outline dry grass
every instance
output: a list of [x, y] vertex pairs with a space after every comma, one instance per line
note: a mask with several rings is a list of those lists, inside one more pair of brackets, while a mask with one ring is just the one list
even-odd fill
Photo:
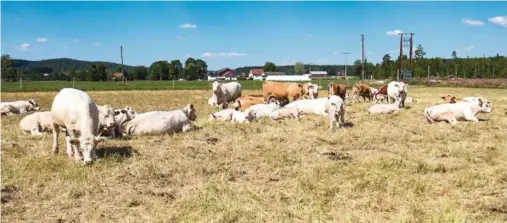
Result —
[[[23, 135], [17, 126], [22, 116], [2, 117], [2, 221], [9, 222], [323, 222], [507, 222], [507, 121], [506, 117], [507, 99], [505, 90], [436, 88], [412, 88], [408, 94], [420, 100], [398, 115], [370, 117], [366, 111], [370, 103], [357, 103], [347, 107], [346, 121], [353, 123], [353, 127], [329, 133], [327, 116], [306, 116], [299, 122], [292, 120], [276, 123], [266, 120], [248, 125], [234, 125], [230, 123], [208, 123], [206, 117], [212, 110], [206, 104], [210, 91], [155, 91], [93, 92], [89, 93], [98, 104], [108, 103], [116, 107], [131, 106], [142, 112], [159, 109], [170, 110], [183, 107], [189, 101], [196, 105], [199, 117], [196, 124], [205, 128], [194, 132], [172, 136], [150, 136], [108, 141], [100, 146], [102, 159], [86, 168], [70, 159], [61, 151], [57, 157], [51, 154], [51, 135], [32, 137]], [[441, 102], [439, 97], [448, 94], [460, 96], [481, 95], [493, 100], [493, 113], [478, 115], [489, 120], [477, 123], [459, 123], [456, 127], [445, 124], [428, 125], [421, 114], [424, 107]], [[48, 93], [2, 93], [2, 101], [35, 97], [48, 109], [56, 92]], [[216, 144], [206, 143], [207, 138], [218, 138]], [[337, 155], [321, 155], [332, 151]]]

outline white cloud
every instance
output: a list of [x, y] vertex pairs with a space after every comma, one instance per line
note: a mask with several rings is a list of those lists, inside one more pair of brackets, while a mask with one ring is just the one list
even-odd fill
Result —
[[475, 46], [474, 45], [470, 45], [463, 48], [467, 51], [472, 51], [470, 50], [474, 49]]
[[396, 36], [401, 33], [402, 33], [402, 31], [397, 29], [394, 30], [385, 32], [387, 33], [385, 34], [391, 36]]
[[485, 24], [485, 23], [479, 20], [463, 19], [462, 18], [463, 23], [470, 26], [484, 26]]
[[94, 42], [94, 46], [98, 47], [102, 46], [101, 43], [97, 42], [95, 44]]
[[32, 46], [28, 43], [24, 43], [22, 44], [21, 44], [19, 49], [21, 50], [19, 51], [28, 51], [30, 50], [30, 46]]
[[206, 52], [202, 54], [201, 57], [232, 57], [247, 56], [247, 54], [245, 53], [230, 52], [228, 53], [216, 53]]
[[496, 25], [501, 26], [507, 28], [507, 16], [497, 16], [495, 17], [489, 18], [488, 21]]
[[37, 38], [36, 41], [38, 42], [42, 42], [40, 43], [45, 42], [46, 42], [49, 40], [46, 38]]
[[80, 40], [76, 39], [71, 40], [76, 43], [79, 42], [79, 41]]
[[183, 29], [192, 28], [197, 28], [197, 25], [193, 24], [183, 24], [179, 26], [181, 27], [179, 28], [185, 28]]

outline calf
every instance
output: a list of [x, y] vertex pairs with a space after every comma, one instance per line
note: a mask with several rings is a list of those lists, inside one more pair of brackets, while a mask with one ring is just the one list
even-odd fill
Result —
[[348, 87], [347, 85], [337, 84], [333, 82], [329, 84], [328, 85], [328, 91], [329, 95], [336, 95], [340, 97], [345, 101], [346, 99], [346, 92]]
[[80, 90], [71, 88], [63, 88], [54, 98], [51, 109], [51, 117], [53, 121], [53, 152], [58, 154], [58, 138], [60, 127], [64, 127], [66, 131], [66, 135], [67, 153], [71, 158], [73, 155], [76, 160], [81, 160], [81, 157], [79, 153], [78, 146], [83, 150], [83, 164], [86, 165], [92, 162], [96, 157], [95, 149], [98, 142], [102, 141], [106, 138], [98, 137], [99, 125], [99, 111], [94, 101], [90, 98], [88, 94]]
[[114, 131], [116, 122], [115, 119], [115, 112], [113, 108], [109, 105], [103, 105], [101, 106], [97, 106], [97, 107], [99, 111], [99, 126], [100, 135], [101, 135], [105, 132], [109, 132]]
[[231, 122], [242, 123], [248, 123], [256, 121], [256, 115], [254, 110], [250, 110], [243, 112], [239, 111], [235, 111], [233, 112]]
[[233, 108], [237, 110], [243, 110], [243, 111], [254, 105], [263, 103], [264, 101], [265, 100], [261, 97], [243, 96], [240, 98], [236, 99], [234, 103], [233, 104]]
[[50, 110], [45, 112], [36, 112], [32, 114], [26, 116], [22, 119], [21, 120], [19, 126], [23, 133], [27, 134], [36, 135], [43, 135], [43, 132], [47, 132], [52, 131], [53, 123]]
[[246, 110], [244, 111], [246, 112], [250, 111], [254, 111], [254, 112], [256, 119], [258, 119], [262, 117], [267, 117], [274, 111], [281, 108], [281, 106], [275, 103], [270, 103], [268, 104], [258, 104], [253, 106]]
[[209, 116], [209, 120], [212, 121], [230, 121], [232, 120], [232, 116], [235, 110], [236, 109], [226, 109], [210, 114]]
[[40, 107], [38, 101], [35, 99], [31, 99], [27, 101], [0, 102], [0, 109], [2, 113], [2, 115], [23, 114], [32, 111], [39, 111]]
[[399, 98], [398, 100], [396, 100], [394, 104], [376, 104], [371, 106], [368, 111], [370, 115], [371, 114], [387, 114], [398, 113], [400, 109], [400, 105], [401, 101]]
[[123, 128], [126, 124], [127, 122], [132, 120], [136, 117], [137, 113], [134, 109], [128, 106], [127, 107], [120, 109], [115, 109], [114, 112], [114, 126], [111, 128], [109, 128], [100, 135], [103, 136], [110, 136], [113, 138], [122, 137], [123, 133]]
[[273, 120], [281, 120], [287, 118], [293, 118], [297, 120], [299, 120], [300, 116], [302, 113], [302, 111], [296, 108], [281, 108], [279, 109], [274, 111], [268, 116]]
[[241, 84], [237, 82], [221, 83], [214, 81], [212, 84], [212, 96], [209, 98], [208, 103], [209, 105], [216, 106], [222, 105], [222, 108], [226, 109], [228, 107], [227, 104], [234, 101], [241, 96], [242, 92], [242, 88]]
[[132, 120], [128, 123], [126, 128], [127, 134], [132, 135], [159, 134], [171, 134], [183, 132], [184, 133], [189, 131], [193, 128], [192, 121], [196, 121], [196, 111], [193, 104], [189, 104], [181, 109], [170, 111], [155, 111], [139, 114]]
[[310, 82], [306, 84], [303, 84], [303, 94], [306, 98], [311, 99], [319, 98], [318, 97], [318, 91], [323, 87], [316, 85], [318, 84], [313, 84]]
[[408, 93], [407, 86], [409, 85], [402, 82], [393, 81], [388, 84], [388, 90], [387, 88], [388, 94], [388, 103], [394, 102], [399, 99], [401, 100], [401, 107], [404, 107], [404, 103]]
[[478, 119], [474, 116], [478, 113], [490, 113], [492, 109], [490, 102], [483, 98], [479, 98], [475, 101], [466, 102], [468, 101], [459, 102], [451, 104], [442, 104], [429, 107], [424, 110], [424, 114], [426, 118], [429, 123], [433, 123], [441, 121], [447, 121], [453, 125], [457, 123], [457, 121], [469, 121], [478, 122]]
[[331, 132], [335, 123], [337, 128], [342, 127], [344, 123], [345, 105], [344, 101], [339, 97], [337, 96], [332, 95], [327, 98], [326, 109], [330, 119], [330, 128]]

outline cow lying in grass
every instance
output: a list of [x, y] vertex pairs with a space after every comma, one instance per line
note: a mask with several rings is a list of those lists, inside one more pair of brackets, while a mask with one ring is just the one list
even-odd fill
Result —
[[457, 124], [457, 121], [470, 121], [477, 122], [479, 121], [475, 115], [478, 113], [489, 113], [492, 111], [491, 104], [487, 99], [481, 97], [479, 98], [467, 98], [471, 101], [462, 101], [450, 104], [441, 104], [426, 108], [424, 111], [425, 118], [431, 123], [435, 123], [441, 121], [446, 121], [453, 125]]

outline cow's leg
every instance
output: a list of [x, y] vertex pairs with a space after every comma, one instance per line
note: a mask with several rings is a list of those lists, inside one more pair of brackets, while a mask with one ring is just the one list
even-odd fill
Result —
[[53, 144], [52, 149], [54, 154], [57, 154], [58, 152], [58, 137], [60, 129], [58, 125], [54, 124], [53, 125]]
[[43, 133], [39, 131], [39, 128], [33, 128], [31, 131], [31, 135], [43, 135]]
[[70, 142], [71, 137], [70, 136], [67, 130], [65, 130], [65, 136], [66, 134], [65, 140], [66, 144], [65, 142], [67, 154], [70, 158], [74, 157], [75, 153], [74, 154], [73, 148]]
[[189, 123], [184, 125], [183, 124], [182, 131], [184, 133], [185, 133], [191, 130], [192, 130], [193, 127], [191, 123]]
[[475, 115], [471, 114], [473, 113], [469, 111], [465, 111], [464, 114], [464, 118], [468, 121], [479, 122], [479, 121]]
[[70, 143], [70, 139], [73, 138], [73, 139], [77, 138], [77, 134], [74, 129], [67, 129], [68, 136], [69, 138], [67, 143], [71, 146], [71, 150], [72, 148], [74, 152], [74, 158], [79, 161], [83, 159], [80, 154], [79, 147], [80, 146], [76, 145]]

